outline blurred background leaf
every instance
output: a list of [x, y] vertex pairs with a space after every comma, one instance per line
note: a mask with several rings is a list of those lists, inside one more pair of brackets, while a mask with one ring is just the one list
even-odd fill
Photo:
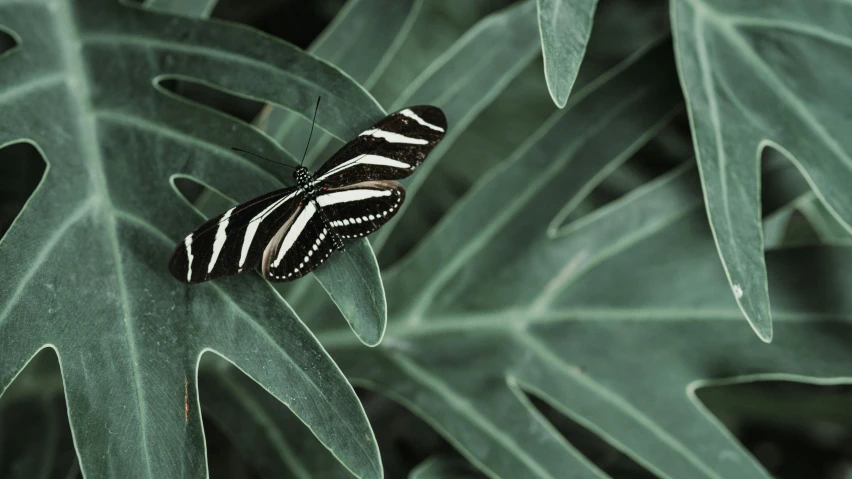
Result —
[[758, 336], [767, 343], [773, 336], [761, 224], [760, 183], [760, 156], [766, 146], [781, 152], [799, 167], [828, 212], [849, 231], [852, 223], [852, 195], [847, 194], [852, 180], [852, 143], [847, 133], [852, 125], [848, 101], [839, 106], [836, 99], [849, 97], [844, 81], [852, 72], [848, 59], [852, 36], [852, 6], [846, 3], [818, 2], [808, 6], [796, 0], [740, 2], [721, 0], [672, 0], [671, 15], [682, 88], [687, 99], [710, 223], [735, 298]]

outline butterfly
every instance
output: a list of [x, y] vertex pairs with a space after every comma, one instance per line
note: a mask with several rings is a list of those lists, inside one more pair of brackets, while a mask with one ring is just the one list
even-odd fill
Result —
[[263, 276], [269, 281], [282, 282], [298, 279], [320, 266], [336, 251], [344, 251], [346, 243], [376, 231], [397, 213], [405, 198], [405, 189], [397, 180], [409, 176], [423, 161], [444, 136], [447, 126], [446, 118], [439, 108], [431, 106], [412, 106], [390, 114], [343, 146], [314, 175], [304, 166], [296, 167], [293, 175], [296, 186], [271, 192], [236, 206], [204, 223], [177, 245], [169, 263], [170, 273], [180, 281], [191, 284], [240, 273], [260, 265]]

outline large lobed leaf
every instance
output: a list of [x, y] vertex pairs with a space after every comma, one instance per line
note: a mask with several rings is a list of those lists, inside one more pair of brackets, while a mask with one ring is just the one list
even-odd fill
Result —
[[680, 103], [668, 44], [663, 44], [605, 76], [577, 94], [497, 170], [482, 180], [401, 265], [385, 273], [390, 309], [388, 332], [381, 346], [365, 351], [341, 325], [318, 315], [311, 326], [354, 383], [390, 396], [429, 422], [474, 464], [491, 477], [600, 477], [604, 475], [555, 430], [530, 403], [528, 395], [537, 396], [659, 477], [766, 478], [766, 471], [696, 399], [696, 390], [707, 385], [781, 378], [814, 383], [846, 382], [852, 305], [847, 298], [852, 252], [848, 247], [810, 247], [779, 250], [768, 255], [779, 331], [772, 346], [756, 348], [751, 332], [734, 327], [741, 314], [732, 297], [705, 218], [698, 173], [689, 164], [645, 185], [613, 203], [568, 224], [563, 221], [590, 189], [660, 131]]
[[[367, 352], [324, 313], [311, 314], [312, 326], [353, 382], [392, 397], [428, 421], [483, 471], [494, 477], [596, 477], [604, 475], [559, 435], [531, 404], [526, 395], [536, 395], [659, 477], [767, 477], [765, 471], [696, 399], [696, 389], [708, 385], [782, 378], [817, 383], [849, 381], [843, 365], [851, 359], [844, 345], [852, 306], [844, 297], [852, 253], [845, 247], [785, 249], [768, 255], [776, 319], [781, 326], [772, 347], [756, 348], [753, 336], [734, 327], [740, 314], [706, 225], [698, 173], [684, 167], [579, 220], [563, 225], [592, 188], [656, 134], [676, 107], [673, 70], [664, 45], [575, 95], [565, 111], [554, 116], [497, 171], [483, 179], [403, 264], [385, 274], [391, 308], [386, 342]], [[814, 217], [826, 217], [809, 198], [764, 204], [765, 213], [798, 207]], [[326, 466], [322, 454], [310, 453], [301, 439], [277, 436], [274, 430], [262, 432], [278, 439], [282, 447], [292, 440], [304, 456]], [[834, 241], [846, 238], [829, 223], [819, 230]], [[262, 408], [266, 417], [275, 417], [275, 405], [269, 402]], [[345, 477], [345, 471], [323, 469], [327, 477]], [[763, 180], [767, 186], [778, 182], [774, 170]], [[265, 458], [281, 463], [274, 452]], [[788, 167], [780, 175], [791, 177]]]
[[[292, 409], [352, 472], [361, 477], [382, 477], [381, 465], [372, 432], [357, 397], [343, 375], [289, 306], [255, 273], [190, 288], [170, 277], [166, 265], [173, 246], [201, 219], [170, 184], [177, 177], [188, 177], [239, 201], [282, 186], [288, 173], [233, 154], [229, 147], [237, 145], [286, 162], [294, 160], [258, 130], [163, 90], [157, 82], [173, 77], [198, 82], [309, 114], [318, 94], [332, 113], [318, 120], [319, 127], [340, 138], [351, 137], [384, 113], [371, 96], [339, 70], [285, 43], [244, 27], [158, 14], [108, 0], [49, 0], [26, 2], [4, 0], [0, 2], [0, 26], [17, 40], [18, 46], [0, 57], [0, 146], [25, 141], [37, 146], [48, 165], [44, 178], [0, 244], [0, 387], [4, 390], [37, 351], [50, 346], [59, 354], [71, 426], [82, 470], [87, 477], [181, 477], [206, 475], [204, 444], [196, 384], [197, 364], [202, 353], [210, 350], [227, 358]], [[376, 263], [367, 249], [365, 261]]]
[[760, 186], [760, 156], [766, 146], [779, 150], [798, 167], [826, 208], [848, 231], [852, 222], [852, 195], [848, 194], [852, 178], [852, 137], [848, 133], [852, 125], [849, 112], [847, 79], [852, 75], [852, 64], [848, 60], [852, 46], [852, 6], [848, 2], [781, 0], [738, 1], [726, 0], [672, 0], [671, 15], [681, 82], [688, 105], [709, 220], [735, 299], [759, 337], [767, 342], [773, 338], [761, 221]]

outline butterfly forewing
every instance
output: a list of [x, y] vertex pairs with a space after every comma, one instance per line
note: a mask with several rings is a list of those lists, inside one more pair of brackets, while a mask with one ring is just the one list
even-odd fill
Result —
[[278, 282], [294, 280], [307, 274], [325, 261], [333, 253], [333, 246], [328, 228], [323, 221], [321, 212], [314, 201], [307, 201], [297, 207], [296, 211], [286, 223], [280, 227], [265, 249], [263, 257], [263, 274], [266, 279]]
[[190, 234], [176, 247], [169, 264], [169, 269], [174, 277], [186, 283], [197, 283], [220, 277], [239, 273], [256, 266], [262, 257], [264, 249], [282, 224], [291, 216], [299, 195], [297, 188], [289, 188], [270, 193], [234, 207], [222, 214], [206, 222]]
[[446, 118], [440, 109], [430, 106], [415, 106], [401, 110], [386, 117], [361, 134], [346, 145], [326, 162], [315, 175], [318, 181], [328, 187], [342, 187], [366, 181], [400, 179], [409, 176], [424, 160], [429, 153], [444, 136], [446, 129]]
[[396, 214], [404, 200], [405, 191], [402, 185], [395, 181], [371, 181], [359, 183], [342, 188], [325, 190], [317, 198], [317, 202], [328, 219], [330, 228], [344, 240], [351, 240], [365, 236], [377, 230]]

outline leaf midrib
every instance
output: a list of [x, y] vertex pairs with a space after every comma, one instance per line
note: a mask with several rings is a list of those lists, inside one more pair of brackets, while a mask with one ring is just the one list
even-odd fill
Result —
[[[567, 308], [542, 311], [533, 311], [528, 309], [510, 308], [500, 311], [462, 312], [448, 312], [430, 315], [428, 321], [412, 324], [406, 323], [398, 317], [390, 320], [384, 342], [378, 348], [394, 349], [398, 344], [405, 344], [410, 339], [433, 336], [448, 335], [474, 331], [500, 331], [511, 333], [527, 330], [532, 327], [565, 322], [645, 322], [654, 323], [669, 322], [673, 323], [694, 322], [742, 321], [742, 313], [733, 303], [730, 308], [685, 309], [671, 308], [658, 308], [638, 309], [634, 307], [614, 308], [609, 307], [593, 308]], [[355, 338], [348, 329], [340, 328], [321, 331], [316, 331], [315, 335], [325, 348], [330, 351], [364, 347], [362, 343]], [[852, 323], [852, 315], [787, 312], [778, 312], [773, 317], [776, 321], [792, 323], [811, 321]]]
[[75, 16], [68, 1], [60, 1], [55, 4], [55, 8], [49, 8], [55, 20], [57, 35], [60, 42], [59, 49], [68, 77], [68, 93], [74, 103], [77, 112], [76, 119], [80, 137], [78, 144], [81, 156], [90, 174], [95, 196], [102, 199], [101, 204], [111, 254], [114, 265], [122, 310], [122, 320], [129, 352], [130, 369], [133, 375], [137, 409], [139, 416], [144, 461], [147, 477], [154, 477], [148, 445], [147, 428], [147, 415], [139, 368], [139, 354], [137, 349], [121, 256], [114, 207], [110, 195], [103, 160], [99, 146], [97, 132], [97, 122], [89, 89], [89, 79], [85, 64], [79, 54], [81, 50], [73, 48], [82, 42]]

